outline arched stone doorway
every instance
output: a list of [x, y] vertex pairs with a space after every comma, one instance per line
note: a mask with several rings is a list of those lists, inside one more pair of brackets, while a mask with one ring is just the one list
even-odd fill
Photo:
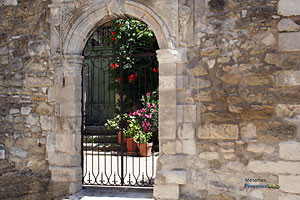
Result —
[[[174, 40], [171, 35], [168, 29], [168, 25], [160, 18], [158, 14], [151, 9], [140, 3], [129, 1], [118, 1], [87, 3], [82, 6], [75, 3], [67, 6], [55, 1], [51, 6], [51, 48], [52, 54], [51, 59], [55, 80], [55, 86], [49, 90], [49, 98], [56, 102], [56, 131], [48, 139], [47, 149], [52, 181], [57, 182], [63, 182], [69, 185], [69, 193], [73, 194], [82, 188], [81, 176], [81, 105], [82, 85], [81, 73], [83, 61], [82, 52], [85, 44], [88, 38], [99, 25], [123, 15], [131, 16], [143, 21], [151, 27], [157, 38], [160, 49], [157, 52], [160, 70], [159, 75], [160, 106], [159, 117], [159, 141], [175, 140], [176, 136], [176, 86], [177, 74], [176, 69], [178, 65], [187, 61], [187, 52], [185, 48], [175, 48]], [[174, 190], [178, 190], [178, 185], [176, 185]], [[162, 167], [158, 165], [157, 171]], [[168, 154], [166, 151], [161, 154]]]

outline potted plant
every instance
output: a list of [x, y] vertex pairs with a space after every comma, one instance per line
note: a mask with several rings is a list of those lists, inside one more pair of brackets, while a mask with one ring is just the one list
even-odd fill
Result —
[[[116, 115], [113, 119], [107, 120], [107, 123], [105, 123], [105, 128], [106, 126], [107, 130], [115, 130], [117, 132], [118, 136], [118, 144], [121, 144], [121, 139], [122, 135], [120, 129], [120, 123], [121, 117], [120, 115]], [[125, 134], [123, 133], [123, 140], [124, 144], [126, 143]], [[128, 116], [129, 115], [125, 114], [122, 116], [126, 119]], [[125, 128], [123, 128], [123, 132], [126, 130], [125, 129]]]
[[126, 143], [127, 150], [128, 154], [133, 154], [137, 153], [138, 149], [137, 145], [134, 141], [133, 138], [137, 135], [142, 133], [142, 129], [141, 128], [137, 122], [136, 118], [134, 116], [130, 116], [127, 122], [128, 123], [127, 128], [124, 132], [125, 133]]
[[136, 134], [133, 139], [137, 143], [138, 149], [139, 147], [140, 156], [147, 157], [151, 156], [151, 153], [153, 144], [152, 142], [148, 142], [150, 141], [152, 136], [152, 132], [147, 132], [149, 133], [144, 133]]
[[156, 133], [158, 128], [158, 107], [157, 92], [155, 91], [151, 93], [147, 93], [144, 97], [143, 95], [141, 100], [142, 106], [142, 108], [132, 113], [129, 113], [130, 117], [135, 117], [136, 121], [139, 126], [141, 130], [139, 133], [134, 135], [134, 139], [140, 149], [140, 155], [143, 156], [150, 156], [151, 154], [151, 150], [153, 145], [152, 140], [152, 133]]

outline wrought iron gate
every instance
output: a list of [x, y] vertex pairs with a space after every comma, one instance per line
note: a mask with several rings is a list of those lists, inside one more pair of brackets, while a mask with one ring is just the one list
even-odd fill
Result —
[[[118, 41], [117, 36], [113, 29], [113, 23], [106, 26], [102, 26], [97, 29], [89, 39], [84, 50], [84, 56], [85, 60], [82, 75], [83, 75], [82, 120], [82, 153], [83, 185], [131, 186], [150, 187], [154, 185], [154, 181], [156, 165], [156, 160], [158, 156], [158, 131], [154, 132], [151, 140], [153, 145], [150, 156], [143, 157], [141, 151], [137, 148], [135, 143], [129, 144], [128, 139], [124, 137], [128, 124], [126, 121], [135, 110], [141, 109], [142, 105], [140, 99], [144, 96], [154, 93], [158, 86], [158, 64], [155, 51], [158, 48], [156, 40], [143, 41], [133, 45], [130, 41], [125, 40], [121, 43]], [[104, 123], [114, 118], [117, 119], [118, 128], [108, 130]], [[124, 44], [127, 49], [121, 51]], [[136, 149], [130, 151], [131, 146]]]

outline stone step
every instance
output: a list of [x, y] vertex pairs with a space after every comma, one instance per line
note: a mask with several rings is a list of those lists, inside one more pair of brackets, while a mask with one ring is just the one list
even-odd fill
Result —
[[105, 135], [89, 136], [85, 136], [84, 139], [84, 143], [111, 143], [116, 144], [118, 142], [118, 138], [117, 134], [113, 134], [115, 135]]
[[117, 151], [121, 151], [121, 146], [119, 144], [103, 143], [105, 144], [101, 143], [84, 143], [83, 146], [83, 150], [86, 151], [97, 151], [95, 152], [99, 151], [104, 152]]
[[[120, 152], [121, 150], [121, 146], [120, 144], [108, 143], [84, 143], [83, 145], [83, 149], [84, 151], [105, 152], [114, 152], [112, 151]], [[159, 145], [153, 145], [153, 150], [154, 152], [158, 152]], [[124, 151], [126, 151], [126, 143], [124, 146]]]

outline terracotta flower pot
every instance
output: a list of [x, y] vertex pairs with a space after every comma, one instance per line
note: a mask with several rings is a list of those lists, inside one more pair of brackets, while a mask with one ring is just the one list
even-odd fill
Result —
[[[118, 144], [121, 144], [121, 134], [122, 136], [121, 132], [118, 132]], [[124, 133], [123, 134], [123, 143], [126, 144], [126, 139]]]
[[140, 143], [142, 144], [137, 144], [138, 147], [140, 152], [140, 156], [147, 157], [151, 156], [151, 154], [153, 143]]
[[126, 145], [128, 154], [134, 154], [138, 152], [138, 148], [136, 142], [134, 142], [133, 138], [126, 138]]

